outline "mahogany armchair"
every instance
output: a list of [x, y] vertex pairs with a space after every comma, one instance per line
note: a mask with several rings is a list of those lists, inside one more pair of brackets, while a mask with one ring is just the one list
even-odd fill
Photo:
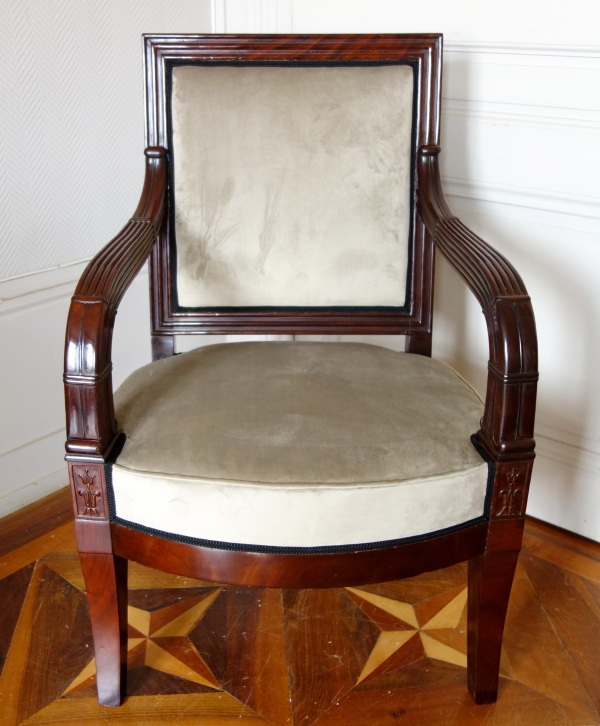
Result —
[[[261, 587], [314, 588], [361, 585], [406, 577], [468, 560], [468, 687], [477, 704], [496, 700], [505, 615], [521, 541], [535, 443], [533, 437], [537, 371], [537, 346], [533, 311], [523, 281], [508, 261], [459, 222], [444, 201], [438, 164], [442, 36], [431, 34], [359, 36], [144, 36], [147, 119], [146, 177], [139, 207], [124, 229], [88, 264], [72, 300], [67, 326], [64, 376], [68, 438], [66, 444], [78, 546], [86, 583], [96, 656], [99, 703], [119, 706], [124, 689], [128, 560], [201, 580]], [[482, 307], [490, 337], [486, 403], [449, 367], [431, 358], [434, 248], [458, 270]], [[111, 337], [117, 309], [126, 289], [149, 257], [153, 363], [133, 373], [112, 398]], [[294, 334], [299, 341], [219, 344], [175, 356], [175, 334]], [[405, 354], [363, 344], [301, 342], [302, 334], [405, 334]]]

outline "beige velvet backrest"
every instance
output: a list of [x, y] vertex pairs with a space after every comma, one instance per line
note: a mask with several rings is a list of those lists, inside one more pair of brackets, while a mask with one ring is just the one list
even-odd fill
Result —
[[172, 69], [171, 121], [175, 219], [176, 295], [181, 308], [262, 307], [405, 306], [411, 223], [411, 157], [414, 124], [414, 73], [411, 65], [382, 65], [355, 67], [277, 67], [184, 65]]
[[154, 331], [213, 332], [272, 329], [311, 332], [337, 320], [350, 325], [356, 316], [393, 322], [397, 329], [427, 323], [427, 295], [421, 277], [428, 274], [415, 203], [415, 158], [418, 145], [437, 132], [437, 108], [431, 121], [431, 106], [438, 102], [431, 84], [431, 49], [438, 51], [439, 36], [412, 36], [412, 44], [399, 36], [385, 36], [388, 52], [378, 39], [361, 49], [336, 53], [326, 47], [332, 38], [289, 37], [285, 59], [267, 36], [147, 36], [146, 41], [146, 72], [149, 101], [148, 142], [168, 147], [170, 180], [167, 240], [153, 256], [153, 302]]

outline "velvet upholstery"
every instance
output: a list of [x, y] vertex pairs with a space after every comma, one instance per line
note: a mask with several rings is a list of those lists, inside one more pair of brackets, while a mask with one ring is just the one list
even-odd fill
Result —
[[483, 515], [488, 468], [468, 439], [478, 428], [483, 406], [477, 394], [446, 364], [421, 356], [400, 354], [378, 346], [350, 343], [246, 343], [215, 344], [150, 364], [134, 372], [115, 393], [117, 418], [128, 439], [112, 473], [117, 517], [149, 527], [181, 535], [224, 542], [297, 547], [355, 544], [417, 536], [463, 523]]
[[173, 67], [171, 100], [178, 304], [184, 307], [260, 306], [403, 306], [405, 302], [410, 229], [411, 153], [414, 81], [412, 67], [405, 65], [349, 67], [212, 67], [187, 65]]

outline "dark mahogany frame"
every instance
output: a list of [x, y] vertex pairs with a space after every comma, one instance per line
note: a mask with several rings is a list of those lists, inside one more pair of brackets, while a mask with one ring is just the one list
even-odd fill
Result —
[[[468, 687], [476, 703], [491, 703], [497, 698], [501, 644], [508, 600], [520, 547], [535, 445], [533, 434], [537, 377], [537, 340], [531, 303], [518, 272], [497, 252], [467, 229], [450, 211], [443, 196], [438, 163], [442, 36], [429, 35], [295, 36], [145, 36], [147, 123], [146, 175], [140, 203], [130, 222], [89, 264], [78, 284], [68, 315], [64, 375], [68, 437], [66, 447], [78, 545], [87, 588], [96, 655], [99, 703], [119, 706], [124, 692], [127, 630], [127, 560], [197, 579], [258, 587], [314, 588], [359, 585], [407, 577], [469, 560], [468, 630]], [[496, 466], [489, 521], [446, 535], [389, 548], [331, 554], [286, 554], [239, 552], [184, 544], [139, 532], [110, 520], [105, 463], [115, 459], [124, 440], [113, 411], [111, 344], [116, 312], [122, 296], [149, 256], [151, 260], [152, 340], [154, 360], [173, 355], [175, 333], [405, 333], [407, 353], [430, 355], [434, 246], [449, 260], [478, 299], [486, 320], [489, 340], [488, 386], [478, 442]], [[171, 58], [199, 58], [218, 60], [320, 61], [411, 60], [419, 62], [420, 84], [413, 283], [410, 310], [404, 314], [345, 312], [340, 314], [308, 312], [302, 313], [181, 314], [172, 312], [168, 268], [168, 182], [164, 106], [164, 62]]]
[[[418, 67], [416, 147], [437, 144], [439, 132], [439, 97], [441, 77], [441, 39], [437, 36], [246, 36], [146, 36], [145, 41], [146, 92], [146, 146], [168, 147], [166, 87], [166, 67], [169, 62], [195, 61], [230, 62], [291, 62], [338, 63], [413, 61]], [[150, 261], [152, 285], [151, 299], [153, 348], [172, 355], [174, 335], [192, 333], [275, 333], [282, 334], [396, 333], [428, 336], [431, 331], [433, 248], [422, 221], [415, 210], [413, 221], [413, 253], [408, 276], [412, 281], [406, 312], [331, 312], [315, 311], [257, 312], [252, 310], [223, 313], [176, 311], [173, 300], [173, 273], [168, 218], [161, 230]]]

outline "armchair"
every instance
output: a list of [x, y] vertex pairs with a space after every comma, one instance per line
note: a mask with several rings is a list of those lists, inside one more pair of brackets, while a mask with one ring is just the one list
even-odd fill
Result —
[[[468, 687], [477, 704], [496, 700], [504, 619], [521, 541], [534, 449], [533, 431], [537, 374], [537, 344], [532, 306], [520, 276], [506, 260], [453, 216], [444, 199], [438, 166], [442, 36], [433, 34], [358, 36], [144, 36], [147, 119], [146, 177], [140, 203], [130, 222], [89, 264], [77, 286], [68, 317], [65, 354], [66, 446], [78, 547], [86, 583], [95, 648], [99, 702], [119, 706], [124, 692], [127, 627], [127, 560], [193, 578], [256, 587], [314, 588], [359, 585], [403, 578], [468, 560]], [[456, 268], [481, 304], [489, 334], [488, 383], [485, 404], [451, 368], [431, 359], [434, 248]], [[129, 284], [149, 257], [153, 363], [133, 373], [112, 398], [111, 337], [118, 305]], [[175, 334], [405, 334], [406, 354], [353, 343], [232, 343], [206, 347], [175, 357]]]

